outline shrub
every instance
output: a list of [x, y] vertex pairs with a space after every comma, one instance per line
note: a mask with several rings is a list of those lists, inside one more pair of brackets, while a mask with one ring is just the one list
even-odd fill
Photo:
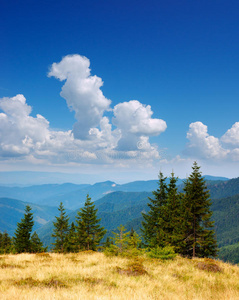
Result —
[[152, 248], [147, 252], [146, 253], [148, 257], [153, 258], [164, 260], [173, 259], [176, 257], [176, 253], [174, 251], [173, 247], [169, 246], [167, 246], [163, 248], [162, 247], [158, 247]]

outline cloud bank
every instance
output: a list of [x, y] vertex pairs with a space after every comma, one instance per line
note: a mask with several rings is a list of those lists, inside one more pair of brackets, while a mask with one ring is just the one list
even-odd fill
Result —
[[189, 130], [187, 133], [187, 138], [189, 142], [185, 151], [185, 154], [189, 156], [206, 160], [208, 159], [216, 161], [227, 161], [225, 160], [234, 161], [239, 161], [239, 122], [237, 122], [220, 138], [209, 135], [208, 131], [208, 127], [201, 122], [194, 122], [189, 125]]
[[14, 97], [5, 97], [0, 99], [0, 161], [25, 161], [35, 164], [56, 165], [77, 165], [75, 166], [102, 164], [124, 167], [129, 167], [135, 164], [149, 167], [155, 165], [156, 161], [166, 165], [181, 163], [193, 159], [199, 159], [208, 162], [232, 162], [239, 161], [239, 121], [232, 125], [222, 137], [216, 137], [209, 134], [207, 126], [199, 121], [190, 124], [187, 134], [188, 143], [182, 157], [178, 155], [170, 160], [163, 157], [161, 152], [157, 145], [151, 144], [150, 137], [158, 136], [166, 130], [167, 124], [163, 119], [153, 118], [153, 112], [150, 105], [145, 105], [137, 100], [119, 103], [113, 106], [111, 100], [106, 98], [101, 90], [103, 83], [102, 78], [91, 74], [90, 63], [88, 58], [78, 55], [68, 55], [59, 62], [51, 65], [48, 76], [53, 77], [62, 82], [61, 96], [64, 98], [69, 109], [74, 112], [75, 120], [72, 130], [64, 131], [52, 129], [48, 120], [41, 115], [32, 116], [32, 107], [28, 105], [24, 96], [19, 94]]
[[[71, 131], [56, 131], [51, 129], [49, 121], [40, 115], [31, 116], [31, 107], [27, 104], [24, 95], [18, 95], [11, 98], [7, 97], [0, 99], [0, 140], [0, 159], [27, 159], [33, 162], [47, 162], [51, 164], [78, 163], [111, 163], [117, 161], [129, 163], [130, 162], [148, 161], [161, 158], [156, 145], [151, 145], [149, 140], [151, 136], [156, 136], [167, 130], [166, 121], [152, 117], [153, 111], [149, 105], [144, 105], [136, 100], [120, 103], [111, 108], [112, 102], [104, 96], [101, 89], [103, 82], [101, 78], [91, 74], [89, 58], [78, 55], [70, 55], [65, 57], [58, 63], [53, 63], [47, 75], [64, 82], [60, 94], [66, 101], [68, 108], [75, 113], [76, 121]], [[105, 116], [106, 111], [108, 116]]]

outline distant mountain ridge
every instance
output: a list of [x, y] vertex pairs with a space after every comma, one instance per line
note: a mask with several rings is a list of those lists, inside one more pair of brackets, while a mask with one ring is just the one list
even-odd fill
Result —
[[33, 230], [37, 230], [48, 222], [52, 220], [58, 213], [58, 207], [50, 207], [41, 205], [37, 205], [32, 203], [27, 203], [19, 200], [7, 198], [0, 198], [0, 232], [7, 231], [11, 235], [13, 235], [16, 229], [18, 223], [23, 217], [25, 212], [25, 208], [27, 204], [31, 206], [34, 220], [34, 226]]
[[[70, 183], [60, 184], [52, 184], [36, 185], [28, 187], [12, 187], [0, 186], [0, 197], [7, 197], [37, 204], [45, 205], [50, 206], [58, 206], [60, 202], [63, 202], [64, 206], [69, 209], [73, 210], [78, 208], [83, 205], [87, 194], [95, 201], [101, 198], [105, 195], [109, 194], [116, 191], [133, 192], [151, 192], [158, 188], [158, 180], [149, 180], [147, 181], [135, 181], [124, 184], [116, 184], [115, 182], [109, 181], [101, 182], [93, 184], [74, 184]], [[183, 179], [178, 179], [177, 185], [183, 184]], [[209, 178], [211, 183], [213, 176], [205, 176], [205, 178]], [[214, 177], [218, 182], [222, 182], [218, 179], [220, 178], [226, 179], [222, 177]], [[168, 177], [167, 182], [170, 181]]]
[[[60, 200], [64, 202], [65, 208], [73, 206], [73, 210], [66, 210], [70, 218], [70, 222], [75, 221], [75, 217], [79, 208], [83, 206], [87, 192], [92, 198], [98, 211], [98, 217], [101, 218], [101, 225], [108, 230], [108, 234], [122, 223], [129, 230], [132, 228], [139, 232], [141, 226], [142, 216], [142, 212], [147, 212], [149, 208], [147, 204], [148, 202], [148, 197], [152, 196], [152, 191], [157, 189], [158, 185], [158, 180], [150, 180], [148, 181], [137, 181], [124, 184], [117, 184], [111, 181], [100, 182], [92, 185], [88, 184], [82, 184], [80, 185], [68, 183], [64, 184], [51, 184], [27, 187], [0, 187], [0, 219], [0, 231], [6, 230], [11, 236], [14, 232], [17, 224], [23, 216], [26, 204], [29, 203], [33, 209], [35, 225], [34, 230], [36, 230], [45, 244], [49, 245], [53, 241], [51, 235], [53, 228], [53, 222], [59, 213], [58, 208]], [[210, 191], [212, 202], [213, 218], [219, 246], [226, 251], [230, 248], [228, 245], [236, 245], [239, 240], [239, 223], [238, 219], [239, 213], [239, 178], [228, 180], [222, 177], [215, 177], [205, 176], [207, 186]], [[23, 202], [9, 197], [3, 197], [5, 194], [13, 196], [20, 196], [30, 201]], [[182, 190], [182, 184], [183, 180], [178, 180], [178, 188]], [[54, 206], [45, 206], [41, 204], [56, 205]], [[33, 203], [29, 200], [35, 200], [38, 203]]]

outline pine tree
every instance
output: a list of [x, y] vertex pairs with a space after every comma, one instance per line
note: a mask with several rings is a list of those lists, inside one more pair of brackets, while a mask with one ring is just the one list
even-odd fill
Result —
[[176, 252], [184, 245], [183, 236], [183, 230], [184, 223], [182, 205], [182, 194], [178, 192], [177, 186], [177, 182], [178, 178], [175, 177], [172, 171], [170, 181], [168, 187], [167, 200], [163, 211], [165, 220], [164, 225], [164, 230], [166, 235], [165, 240], [166, 244], [173, 247]]
[[112, 232], [114, 236], [113, 241], [119, 253], [121, 253], [125, 251], [128, 247], [129, 242], [129, 238], [130, 232], [125, 232], [126, 230], [124, 226], [122, 225], [121, 225], [117, 228], [118, 230], [118, 232]]
[[137, 249], [139, 246], [141, 242], [141, 238], [140, 237], [137, 233], [132, 227], [131, 230], [129, 234], [128, 245], [129, 248], [133, 248]]
[[6, 231], [3, 233], [0, 232], [0, 254], [4, 254], [9, 253], [12, 251], [12, 240], [11, 238]]
[[60, 213], [59, 217], [56, 217], [56, 222], [53, 222], [54, 227], [52, 237], [55, 237], [55, 241], [53, 244], [53, 250], [56, 252], [62, 252], [60, 253], [66, 252], [67, 245], [67, 241], [69, 230], [69, 218], [66, 214], [65, 210], [63, 206], [63, 203], [61, 202], [58, 209]]
[[81, 208], [76, 217], [76, 223], [77, 223], [76, 227], [78, 239], [78, 246], [84, 250], [97, 250], [97, 247], [99, 244], [104, 235], [105, 235], [106, 231], [103, 227], [101, 227], [99, 223], [101, 219], [97, 219], [97, 213], [98, 209], [95, 209], [95, 206], [91, 200], [91, 199], [88, 194], [83, 208]]
[[164, 215], [164, 211], [167, 199], [167, 195], [168, 189], [167, 185], [165, 182], [167, 178], [163, 176], [163, 172], [160, 172], [159, 175], [158, 189], [153, 192], [154, 199], [149, 197], [149, 201], [148, 205], [150, 209], [148, 213], [142, 213], [144, 220], [142, 223], [142, 232], [144, 240], [144, 244], [149, 247], [154, 247], [158, 246], [162, 247], [165, 246], [166, 233], [164, 231], [164, 222], [165, 224]]
[[212, 212], [210, 210], [211, 202], [209, 192], [207, 189], [205, 181], [201, 174], [200, 168], [195, 161], [192, 168], [193, 169], [192, 173], [186, 181], [184, 189], [185, 195], [183, 199], [185, 226], [184, 238], [185, 244], [184, 248], [182, 250], [182, 254], [191, 257], [201, 257], [216, 256], [217, 252], [217, 243], [216, 243], [214, 230], [212, 229], [214, 222], [211, 221]]
[[66, 248], [67, 252], [76, 252], [80, 249], [79, 248], [77, 244], [77, 237], [76, 228], [74, 222], [72, 222], [69, 231], [67, 238], [67, 246]]
[[28, 204], [25, 209], [24, 219], [23, 217], [20, 222], [17, 224], [17, 228], [15, 232], [15, 237], [13, 238], [15, 250], [18, 253], [27, 252], [31, 252], [31, 240], [30, 240], [32, 229], [34, 224], [33, 217], [33, 213], [29, 212], [31, 211], [31, 208]]
[[38, 253], [47, 251], [47, 247], [43, 247], [43, 244], [35, 230], [35, 232], [32, 234], [31, 239], [31, 252], [34, 253]]

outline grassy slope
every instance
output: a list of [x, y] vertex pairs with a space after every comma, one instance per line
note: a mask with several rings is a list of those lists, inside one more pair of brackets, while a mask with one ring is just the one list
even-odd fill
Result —
[[208, 264], [208, 260], [198, 259], [189, 260], [178, 257], [172, 261], [161, 261], [144, 258], [142, 267], [148, 274], [132, 276], [132, 273], [124, 271], [128, 269], [129, 259], [118, 257], [106, 257], [101, 253], [95, 253], [91, 254], [83, 252], [84, 253], [62, 255], [58, 254], [39, 255], [27, 254], [0, 256], [0, 289], [1, 299], [17, 300], [20, 299], [42, 299], [46, 300], [57, 299], [88, 299], [92, 300], [107, 299], [142, 299], [201, 299], [205, 300], [210, 299], [224, 300], [227, 299], [239, 299], [239, 268], [219, 261], [213, 262], [220, 268], [220, 272], [213, 272], [205, 270], [201, 267]]

